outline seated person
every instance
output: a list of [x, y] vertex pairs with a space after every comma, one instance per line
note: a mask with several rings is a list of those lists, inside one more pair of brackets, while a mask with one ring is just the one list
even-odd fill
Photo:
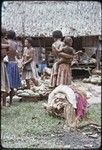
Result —
[[93, 54], [90, 58], [90, 63], [95, 64], [96, 64], [96, 54]]
[[46, 79], [50, 79], [51, 73], [51, 68], [47, 67], [45, 67], [43, 71], [43, 73], [41, 77], [42, 80]]
[[82, 53], [80, 53], [79, 58], [79, 62], [82, 63], [88, 63], [90, 58], [89, 57], [87, 54], [85, 49], [83, 47], [82, 49]]

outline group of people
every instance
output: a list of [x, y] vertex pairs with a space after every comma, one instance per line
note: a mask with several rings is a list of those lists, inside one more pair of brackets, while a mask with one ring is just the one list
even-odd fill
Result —
[[98, 46], [96, 48], [96, 54], [95, 52], [96, 59], [93, 58], [88, 56], [85, 49], [83, 47], [82, 49], [77, 51], [72, 47], [73, 41], [71, 37], [65, 36], [64, 40], [62, 42], [62, 38], [63, 36], [61, 31], [57, 30], [58, 31], [54, 31], [53, 34], [54, 43], [52, 45], [52, 50], [54, 57], [54, 64], [52, 69], [51, 78], [51, 87], [55, 88], [57, 86], [61, 84], [66, 85], [70, 85], [71, 83], [72, 78], [71, 71], [71, 66], [74, 64], [85, 63], [83, 64], [92, 63], [96, 66], [96, 69], [101, 69], [101, 47], [102, 39], [100, 35], [98, 41], [99, 39]]
[[[7, 31], [4, 29], [2, 29], [1, 42], [1, 88], [3, 105], [6, 106], [6, 96], [9, 95], [10, 97], [10, 104], [12, 104], [12, 100], [14, 93], [14, 89], [17, 89], [22, 88], [22, 80], [26, 80], [26, 87], [23, 87], [28, 89], [32, 88], [30, 82], [32, 81], [34, 86], [38, 86], [39, 84], [39, 73], [41, 76], [42, 69], [46, 68], [47, 66], [45, 56], [45, 50], [43, 50], [42, 56], [42, 60], [39, 65], [35, 63], [34, 56], [34, 51], [32, 39], [31, 37], [26, 38], [24, 42], [24, 47], [22, 57], [19, 54], [15, 31], [9, 30], [11, 31]], [[64, 40], [62, 41], [63, 36], [61, 31], [57, 30], [55, 31], [54, 31], [52, 37], [53, 35], [54, 42], [52, 45], [52, 53], [54, 57], [54, 62], [53, 66], [51, 70], [50, 81], [50, 85], [53, 89], [54, 88], [62, 84], [63, 85], [70, 85], [71, 83], [72, 78], [71, 73], [71, 66], [73, 61], [77, 58], [80, 53], [80, 56], [83, 52], [83, 50], [76, 51], [72, 46], [73, 41], [71, 37], [65, 36]], [[40, 68], [40, 71], [38, 71], [36, 65]], [[19, 66], [19, 59], [21, 60], [20, 63], [20, 69]]]
[[62, 42], [62, 32], [60, 31], [54, 31], [53, 33], [54, 43], [52, 45], [52, 51], [55, 58], [54, 59], [55, 61], [52, 69], [51, 78], [51, 86], [54, 88], [59, 85], [61, 84], [66, 85], [70, 85], [71, 83], [71, 65], [74, 58], [77, 57], [78, 53], [79, 54], [83, 52], [81, 50], [77, 52], [75, 50], [72, 46], [73, 41], [71, 37], [65, 36], [64, 40]]
[[34, 50], [32, 46], [32, 40], [30, 37], [25, 39], [25, 41], [24, 45], [25, 45], [21, 64], [22, 62], [21, 68], [22, 72], [22, 76], [20, 76], [20, 69], [18, 65], [19, 55], [18, 50], [17, 52], [17, 47], [16, 36], [15, 32], [11, 30], [9, 31], [4, 30], [6, 29], [2, 29], [2, 35], [1, 40], [2, 38], [1, 47], [1, 59], [2, 57], [1, 64], [1, 89], [3, 106], [5, 106], [7, 105], [6, 100], [7, 95], [11, 96], [10, 97], [10, 100], [9, 105], [13, 104], [12, 103], [12, 99], [15, 93], [14, 94], [14, 89], [18, 89], [22, 87], [22, 83], [21, 81], [23, 78], [26, 82], [26, 88], [29, 89], [30, 87], [30, 80], [32, 80], [35, 86], [36, 85], [37, 87], [38, 83], [38, 75], [35, 62], [34, 61]]

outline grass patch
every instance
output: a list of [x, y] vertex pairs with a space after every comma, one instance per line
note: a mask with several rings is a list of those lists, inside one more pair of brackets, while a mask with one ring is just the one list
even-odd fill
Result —
[[[56, 148], [60, 147], [62, 143], [58, 139], [55, 135], [54, 133], [58, 131], [58, 132], [64, 130], [65, 122], [65, 120], [60, 118], [49, 116], [46, 112], [42, 105], [43, 101], [38, 101], [40, 102], [32, 103], [34, 102], [27, 103], [24, 102], [18, 103], [10, 107], [3, 107], [1, 111], [1, 138], [2, 146], [6, 148], [50, 148]], [[88, 116], [95, 120], [97, 123], [101, 123], [101, 106], [100, 104], [96, 104], [91, 106], [90, 106], [88, 110]]]
[[97, 123], [100, 125], [101, 125], [101, 104], [100, 103], [98, 104], [93, 104], [89, 106], [87, 113], [87, 115], [91, 118]]

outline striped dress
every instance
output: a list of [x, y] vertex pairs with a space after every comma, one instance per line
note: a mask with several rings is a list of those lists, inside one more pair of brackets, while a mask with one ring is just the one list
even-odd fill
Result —
[[51, 86], [54, 87], [55, 87], [62, 84], [63, 85], [70, 85], [71, 83], [71, 73], [70, 64], [67, 64], [63, 63], [59, 65], [58, 70], [58, 74], [57, 75], [53, 75], [54, 69], [55, 68], [52, 68], [51, 81]]

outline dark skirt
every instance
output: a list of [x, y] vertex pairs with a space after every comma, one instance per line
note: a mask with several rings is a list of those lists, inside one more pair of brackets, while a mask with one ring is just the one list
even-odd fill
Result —
[[10, 88], [16, 88], [16, 89], [20, 87], [21, 87], [21, 82], [20, 78], [19, 69], [17, 63], [14, 61], [10, 61], [6, 64], [7, 68], [7, 71], [10, 85]]

